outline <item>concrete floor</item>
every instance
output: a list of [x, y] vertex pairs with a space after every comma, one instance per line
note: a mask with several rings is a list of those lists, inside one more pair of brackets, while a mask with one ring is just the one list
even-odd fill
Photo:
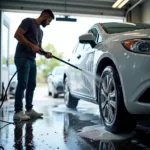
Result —
[[[59, 150], [57, 149], [64, 150], [150, 150], [150, 121], [146, 121], [145, 125], [138, 124], [136, 130], [131, 133], [122, 135], [115, 135], [110, 133], [105, 130], [100, 119], [99, 114], [98, 106], [93, 104], [82, 101], [81, 100], [79, 104], [77, 110], [67, 109], [64, 104], [63, 96], [53, 100], [50, 96], [47, 96], [47, 88], [37, 88], [35, 92], [34, 101], [34, 109], [44, 113], [43, 118], [19, 123], [14, 125], [12, 124], [8, 125], [5, 123], [0, 122], [0, 146], [3, 146], [5, 150]], [[0, 113], [0, 119], [8, 121], [13, 121], [13, 109], [14, 99], [4, 103], [4, 108]], [[4, 117], [1, 116], [3, 111]]]

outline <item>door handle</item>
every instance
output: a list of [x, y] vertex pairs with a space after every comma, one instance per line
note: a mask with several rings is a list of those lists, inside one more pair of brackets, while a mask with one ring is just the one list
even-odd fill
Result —
[[80, 53], [77, 57], [79, 60], [81, 57]]

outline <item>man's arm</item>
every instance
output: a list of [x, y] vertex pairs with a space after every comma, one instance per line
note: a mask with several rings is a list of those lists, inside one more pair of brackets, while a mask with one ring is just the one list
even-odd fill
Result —
[[28, 46], [32, 48], [32, 46], [35, 44], [33, 44], [24, 37], [25, 31], [23, 29], [19, 28], [18, 28], [14, 36], [17, 40], [26, 46]]
[[28, 47], [31, 47], [33, 52], [37, 52], [41, 49], [40, 48], [32, 43], [26, 39], [24, 35], [25, 33], [25, 32], [22, 28], [18, 28], [14, 36], [17, 40], [23, 44]]
[[[39, 48], [40, 46], [40, 51], [38, 53], [41, 55], [46, 55], [44, 54], [45, 52], [42, 48], [40, 43]], [[41, 52], [43, 51], [44, 53]]]

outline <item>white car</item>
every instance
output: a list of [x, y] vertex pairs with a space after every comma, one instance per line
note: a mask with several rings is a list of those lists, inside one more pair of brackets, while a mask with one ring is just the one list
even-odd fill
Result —
[[64, 66], [57, 66], [51, 71], [53, 72], [49, 72], [48, 75], [47, 81], [48, 85], [48, 95], [52, 95], [53, 98], [57, 98], [59, 94], [63, 94], [64, 92], [63, 76], [64, 74]]
[[13, 75], [14, 75], [17, 70], [15, 65], [14, 64], [10, 64], [12, 65], [9, 65], [9, 80], [11, 80], [11, 82], [9, 86], [9, 90], [8, 93], [10, 98], [14, 98], [15, 96], [15, 94], [17, 86], [18, 80], [17, 79], [17, 75], [14, 76], [12, 80], [11, 79]]
[[[91, 27], [86, 34], [81, 35], [79, 38], [79, 42], [76, 46], [72, 53], [69, 63], [74, 65], [78, 67], [79, 69], [67, 65], [66, 68], [64, 77], [65, 93], [64, 99], [67, 107], [72, 108], [77, 108], [78, 100], [80, 99], [95, 103], [99, 105], [101, 117], [106, 128], [108, 130], [115, 133], [120, 132], [127, 132], [132, 131], [135, 127], [139, 116], [145, 116], [150, 114], [150, 25], [127, 23], [121, 23], [113, 22], [111, 23], [98, 23]], [[78, 70], [82, 68], [82, 71]]]

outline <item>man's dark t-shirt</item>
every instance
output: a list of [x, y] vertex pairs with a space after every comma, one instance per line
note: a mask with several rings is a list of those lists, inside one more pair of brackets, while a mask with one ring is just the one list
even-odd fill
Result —
[[[34, 44], [38, 46], [40, 45], [42, 41], [43, 33], [40, 27], [36, 22], [35, 19], [29, 18], [27, 18], [23, 20], [20, 25], [19, 28], [23, 29], [25, 31], [25, 35], [24, 35], [27, 40]], [[18, 43], [16, 49], [15, 57], [26, 58], [28, 58], [34, 60], [36, 56], [36, 52], [35, 54], [30, 47], [26, 46], [19, 42]]]

